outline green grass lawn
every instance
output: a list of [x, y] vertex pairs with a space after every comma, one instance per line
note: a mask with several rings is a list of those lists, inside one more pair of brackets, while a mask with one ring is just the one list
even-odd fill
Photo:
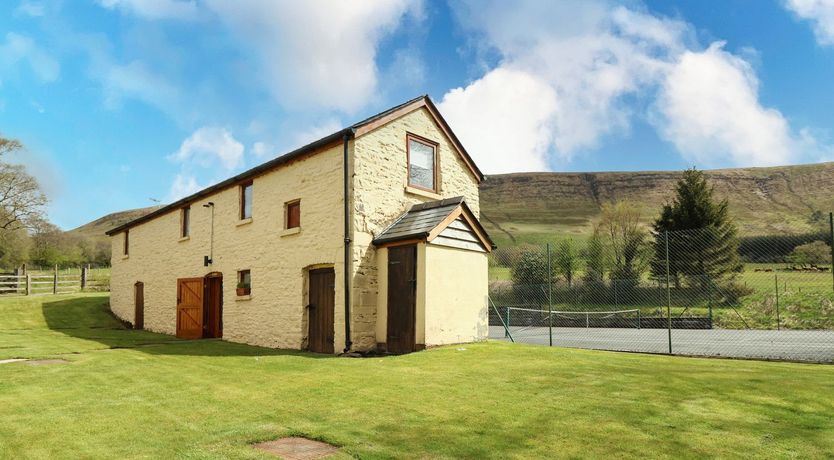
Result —
[[247, 447], [251, 443], [288, 435], [302, 435], [342, 446], [342, 457], [381, 458], [820, 458], [834, 456], [834, 366], [700, 359], [562, 349], [497, 343], [444, 347], [404, 356], [351, 359], [259, 348], [216, 341], [181, 342], [168, 336], [124, 329], [107, 311], [107, 296], [90, 294], [82, 296], [0, 299], [0, 358], [61, 357], [69, 364], [33, 366], [20, 362], [0, 365], [0, 458], [270, 458]]

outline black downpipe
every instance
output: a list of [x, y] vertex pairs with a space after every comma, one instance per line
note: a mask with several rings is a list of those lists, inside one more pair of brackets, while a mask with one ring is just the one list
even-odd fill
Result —
[[345, 346], [344, 353], [349, 353], [352, 347], [350, 319], [350, 287], [351, 255], [350, 251], [351, 243], [350, 233], [349, 208], [350, 204], [349, 195], [349, 141], [352, 136], [352, 131], [345, 131], [343, 138], [343, 179], [344, 211], [344, 287], [345, 331]]

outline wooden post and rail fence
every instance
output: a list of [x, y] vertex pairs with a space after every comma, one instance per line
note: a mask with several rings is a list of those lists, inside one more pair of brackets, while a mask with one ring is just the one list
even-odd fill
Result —
[[80, 272], [76, 269], [60, 270], [57, 265], [50, 271], [41, 270], [29, 271], [25, 265], [10, 273], [0, 273], [0, 296], [6, 296], [23, 295], [21, 296], [67, 294], [85, 291], [109, 291], [109, 274], [104, 277], [102, 269], [94, 269], [87, 265], [81, 267]]

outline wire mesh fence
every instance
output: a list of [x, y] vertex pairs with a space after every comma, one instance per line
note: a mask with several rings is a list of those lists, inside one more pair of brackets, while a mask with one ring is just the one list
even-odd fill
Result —
[[705, 356], [834, 362], [834, 281], [831, 227], [819, 232], [784, 232], [778, 235], [728, 234], [716, 228], [644, 234], [635, 245], [624, 237], [595, 235], [584, 239], [563, 239], [555, 243], [498, 248], [490, 259], [490, 334], [492, 338], [544, 345], [610, 350]]

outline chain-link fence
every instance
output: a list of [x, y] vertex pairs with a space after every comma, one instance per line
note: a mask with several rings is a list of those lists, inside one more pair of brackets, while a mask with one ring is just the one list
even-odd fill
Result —
[[832, 272], [834, 225], [815, 232], [786, 232], [776, 235], [749, 235], [713, 228], [672, 232], [644, 232], [639, 235], [596, 234], [583, 238], [563, 238], [552, 243], [498, 248], [490, 259], [490, 334], [492, 338], [544, 345], [624, 351], [747, 358], [834, 362], [834, 276]]

